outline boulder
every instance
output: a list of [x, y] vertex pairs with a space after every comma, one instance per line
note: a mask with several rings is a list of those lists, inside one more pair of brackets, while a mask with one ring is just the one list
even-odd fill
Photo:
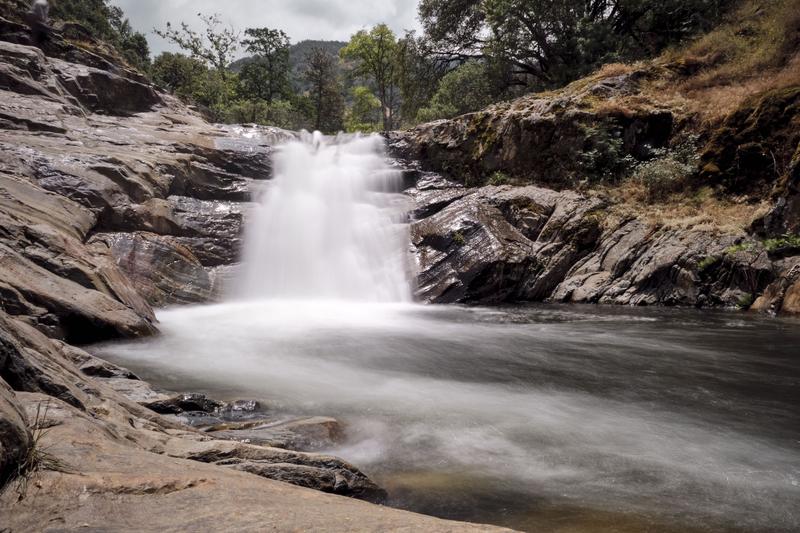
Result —
[[314, 451], [328, 449], [342, 442], [344, 438], [344, 431], [340, 422], [334, 418], [326, 417], [304, 417], [298, 418], [271, 420], [251, 420], [246, 422], [232, 423], [224, 423], [208, 427], [202, 428], [216, 439], [230, 440], [278, 448], [300, 451]]

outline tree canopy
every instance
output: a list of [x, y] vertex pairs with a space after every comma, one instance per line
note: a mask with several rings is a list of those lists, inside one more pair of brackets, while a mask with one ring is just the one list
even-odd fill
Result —
[[396, 36], [386, 24], [379, 24], [368, 31], [363, 30], [353, 35], [349, 43], [340, 52], [342, 58], [356, 61], [352, 73], [356, 76], [361, 76], [373, 85], [382, 108], [384, 131], [393, 129], [397, 93], [396, 84], [396, 78], [398, 62], [398, 44]]
[[432, 50], [444, 61], [462, 61], [472, 58], [489, 58], [506, 62], [519, 81], [528, 78], [533, 86], [546, 87], [557, 86], [583, 75], [605, 62], [636, 59], [653, 55], [668, 46], [712, 25], [732, 0], [421, 0], [420, 17]]

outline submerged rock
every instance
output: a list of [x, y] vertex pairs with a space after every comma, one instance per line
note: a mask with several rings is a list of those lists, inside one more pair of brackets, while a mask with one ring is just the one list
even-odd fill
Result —
[[233, 440], [254, 444], [299, 451], [314, 451], [330, 448], [342, 442], [344, 438], [344, 429], [338, 420], [328, 417], [309, 417], [284, 419], [280, 417], [276, 420], [255, 420], [243, 423], [224, 423], [203, 429], [215, 438]]
[[254, 474], [263, 477], [335, 494], [353, 497], [377, 503], [383, 502], [388, 495], [359, 470], [352, 465], [334, 457], [323, 455], [301, 453], [228, 441], [207, 441], [188, 446], [182, 441], [177, 448], [168, 446], [166, 451], [169, 455], [217, 465]]

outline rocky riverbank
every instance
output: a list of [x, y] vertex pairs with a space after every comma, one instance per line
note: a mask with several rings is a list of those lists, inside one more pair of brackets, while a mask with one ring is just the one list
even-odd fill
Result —
[[554, 93], [528, 96], [454, 119], [439, 121], [388, 135], [393, 153], [417, 171], [419, 182], [410, 192], [418, 203], [412, 232], [419, 270], [419, 297], [432, 302], [493, 303], [515, 301], [544, 301], [636, 305], [669, 305], [745, 309], [791, 314], [800, 313], [800, 135], [800, 85], [755, 92], [725, 118], [712, 121], [703, 116], [700, 99], [665, 91], [664, 85], [680, 88], [703, 65], [661, 60], [636, 67], [616, 65]]

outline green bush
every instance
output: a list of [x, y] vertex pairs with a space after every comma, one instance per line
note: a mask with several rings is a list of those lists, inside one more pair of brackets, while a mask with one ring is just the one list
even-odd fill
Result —
[[499, 186], [502, 185], [506, 185], [510, 183], [511, 179], [508, 174], [501, 171], [496, 171], [490, 176], [488, 181], [489, 185]]
[[697, 169], [699, 158], [696, 136], [691, 136], [670, 148], [657, 149], [653, 151], [653, 159], [635, 164], [632, 179], [645, 187], [648, 202], [653, 203], [666, 200], [669, 196], [683, 190], [687, 185], [689, 179]]
[[485, 64], [478, 61], [471, 61], [452, 71], [443, 77], [436, 92], [427, 106], [420, 109], [417, 115], [417, 122], [427, 122], [435, 120], [449, 118], [482, 109], [494, 101], [492, 88]]

